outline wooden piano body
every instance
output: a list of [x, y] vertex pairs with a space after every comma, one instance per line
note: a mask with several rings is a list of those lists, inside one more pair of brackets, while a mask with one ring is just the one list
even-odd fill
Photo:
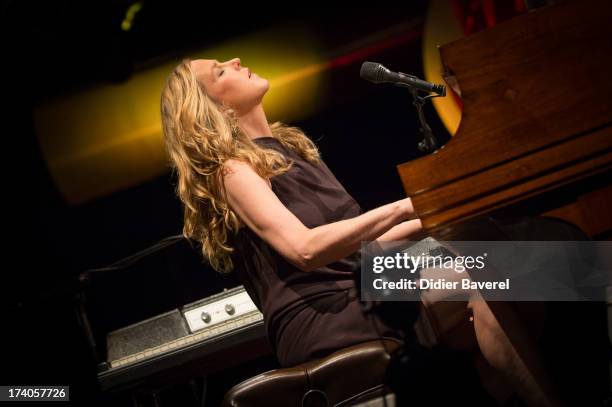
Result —
[[503, 208], [507, 211], [518, 204], [518, 214], [544, 214], [561, 218], [577, 225], [590, 236], [608, 236], [612, 228], [612, 190], [609, 183], [612, 151], [612, 3], [605, 1], [573, 1], [540, 8], [494, 27], [440, 47], [441, 59], [446, 72], [457, 80], [463, 105], [462, 119], [455, 136], [434, 154], [397, 166], [406, 194], [412, 198], [417, 213], [430, 233], [443, 241], [458, 237], [468, 221]]

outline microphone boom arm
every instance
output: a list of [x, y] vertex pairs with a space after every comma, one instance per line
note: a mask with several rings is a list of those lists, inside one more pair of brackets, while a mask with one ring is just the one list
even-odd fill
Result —
[[[430, 127], [427, 123], [423, 110], [423, 106], [428, 99], [443, 96], [439, 94], [422, 97], [418, 93], [418, 89], [402, 83], [395, 83], [396, 86], [408, 88], [413, 98], [413, 105], [415, 106], [420, 124], [419, 132], [423, 135], [423, 139], [418, 144], [419, 150], [426, 153], [433, 153], [440, 147], [440, 143], [433, 133]], [[413, 77], [412, 75], [399, 72], [403, 75]]]

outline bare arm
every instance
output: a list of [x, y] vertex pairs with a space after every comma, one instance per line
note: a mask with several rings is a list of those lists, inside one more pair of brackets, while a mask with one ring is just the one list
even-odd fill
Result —
[[380, 236], [376, 240], [379, 242], [383, 242], [403, 240], [407, 240], [420, 239], [424, 234], [422, 224], [420, 219], [414, 219], [410, 220], [404, 221], [394, 226], [389, 230]]
[[285, 258], [303, 271], [309, 271], [349, 255], [359, 250], [361, 241], [370, 241], [381, 235], [400, 222], [409, 219], [414, 212], [409, 197], [374, 209], [354, 218], [339, 221], [313, 228], [306, 227], [292, 212], [287, 209], [274, 193], [267, 181], [258, 175], [248, 164], [229, 159], [225, 164], [224, 183], [227, 194], [227, 202], [241, 220]]
[[311, 229], [306, 236], [304, 251], [307, 262], [313, 269], [354, 253], [360, 249], [362, 241], [372, 241], [398, 223], [408, 218], [413, 211], [411, 202], [409, 198], [381, 206], [356, 217], [324, 225]]

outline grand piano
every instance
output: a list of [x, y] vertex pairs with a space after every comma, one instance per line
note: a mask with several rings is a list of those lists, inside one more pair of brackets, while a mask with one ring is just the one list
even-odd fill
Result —
[[397, 166], [407, 196], [412, 198], [416, 212], [429, 232], [440, 239], [460, 238], [470, 222], [503, 208], [507, 217], [510, 213], [554, 216], [575, 224], [591, 237], [608, 237], [612, 227], [612, 188], [609, 183], [612, 158], [612, 77], [610, 69], [612, 58], [612, 7], [609, 1], [573, 1], [540, 8], [484, 31], [442, 46], [439, 50], [446, 77], [452, 77], [463, 105], [461, 123], [454, 137], [442, 148], [431, 155]]
[[[581, 231], [586, 239], [609, 240], [612, 235], [612, 191], [610, 173], [612, 158], [612, 1], [569, 1], [539, 8], [483, 31], [439, 47], [444, 76], [463, 106], [461, 122], [455, 135], [444, 146], [433, 153], [397, 167], [406, 195], [410, 197], [427, 233], [439, 240], [512, 240], [500, 234], [499, 221], [510, 224], [518, 218], [557, 219]], [[610, 387], [607, 356], [610, 347], [605, 303], [547, 303], [547, 333], [543, 339], [545, 359], [558, 385], [571, 405], [593, 405], [608, 397]], [[522, 359], [532, 369], [536, 362], [522, 349], [514, 324], [508, 316], [508, 304], [512, 309], [515, 304], [490, 301], [489, 305]], [[565, 237], [546, 236], [536, 227], [515, 240], [570, 240]]]

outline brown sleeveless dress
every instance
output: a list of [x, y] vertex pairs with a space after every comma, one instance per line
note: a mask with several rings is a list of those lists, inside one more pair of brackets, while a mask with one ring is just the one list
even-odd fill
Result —
[[[268, 338], [281, 366], [287, 367], [325, 356], [347, 346], [379, 338], [401, 338], [401, 334], [383, 323], [375, 314], [364, 313], [355, 286], [355, 279], [359, 278], [361, 255], [360, 251], [311, 272], [303, 272], [290, 263], [248, 227], [243, 227], [231, 240], [236, 249], [233, 254], [234, 268], [250, 296], [263, 315]], [[284, 205], [309, 228], [355, 217], [362, 213], [360, 206], [347, 192], [324, 163], [313, 165], [272, 137], [261, 137], [254, 140], [260, 147], [274, 149], [293, 161], [293, 166], [288, 172], [271, 178], [272, 189]]]

